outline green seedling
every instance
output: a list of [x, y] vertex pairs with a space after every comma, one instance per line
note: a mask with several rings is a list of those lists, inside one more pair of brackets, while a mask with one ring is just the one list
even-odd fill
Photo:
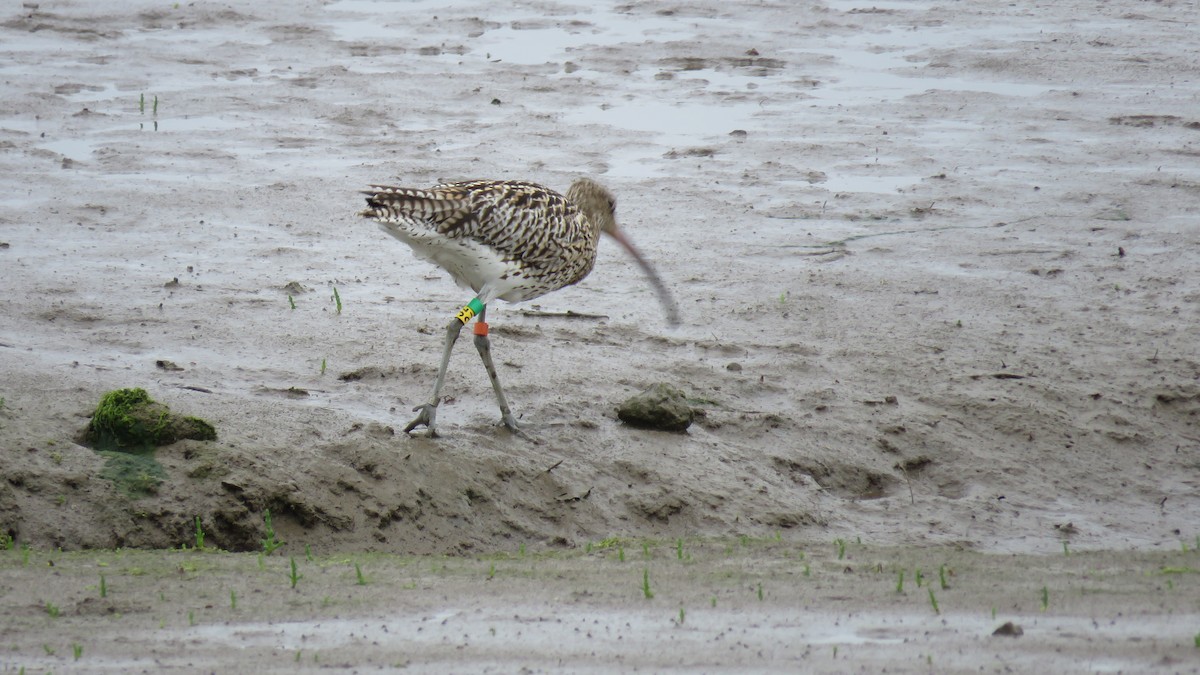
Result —
[[491, 580], [494, 579], [496, 571], [495, 562], [491, 563], [487, 577], [487, 580]]
[[679, 611], [678, 620], [678, 625], [683, 625], [685, 618], [685, 611], [682, 606]]
[[1198, 649], [1200, 649], [1200, 633], [1197, 633], [1194, 637], [1194, 646]]
[[230, 589], [230, 604], [231, 610], [237, 610], [237, 595], [235, 589]]
[[323, 375], [325, 374], [327, 367], [326, 359], [324, 357], [321, 361], [320, 370], [320, 374]]
[[924, 581], [924, 577], [922, 571], [918, 568], [914, 573], [914, 579], [916, 584], [918, 588], [922, 587]]
[[764, 597], [762, 584], [760, 581], [757, 586], [757, 597], [759, 601], [763, 601]]
[[645, 599], [649, 600], [655, 596], [651, 590], [648, 574], [648, 568], [644, 569], [642, 589]]
[[1041, 611], [1047, 611], [1049, 602], [1049, 598], [1048, 589], [1045, 585], [1041, 590]]
[[712, 596], [710, 600], [711, 608], [715, 608], [717, 603], [717, 599], [716, 596]]
[[81, 657], [83, 652], [83, 646], [76, 643], [71, 644], [74, 661], [78, 661]]
[[357, 585], [364, 586], [368, 584], [367, 580], [363, 574], [360, 565], [356, 561], [355, 565]]
[[304, 576], [298, 573], [297, 565], [294, 557], [290, 557], [290, 572], [289, 577], [291, 588], [295, 589], [298, 581]]
[[285, 542], [278, 540], [272, 523], [271, 514], [268, 508], [264, 513], [266, 538], [261, 541], [265, 555], [269, 555], [275, 550], [283, 546]]
[[947, 580], [947, 572], [945, 564], [942, 564], [939, 568], [939, 580], [941, 589], [945, 590], [949, 588]]
[[99, 593], [101, 598], [107, 598], [107, 587], [105, 575], [101, 574], [100, 576]]
[[5, 550], [9, 551], [13, 550], [15, 543], [14, 538], [6, 533], [2, 533], [4, 534], [0, 534], [0, 546]]
[[676, 545], [677, 559], [682, 561], [684, 559], [683, 546], [683, 542], [682, 538], [678, 538]]
[[310, 544], [305, 544], [305, 554], [307, 562], [313, 562], [314, 560], [311, 552], [311, 548]]
[[296, 308], [296, 304], [292, 295], [287, 295], [291, 310], [295, 310]]
[[936, 614], [940, 615], [940, 611], [938, 603], [935, 596], [933, 588], [929, 586], [928, 591], [929, 599], [932, 607], [935, 613]]
[[524, 558], [526, 554], [526, 547], [524, 543], [520, 543], [519, 546], [518, 553], [520, 558]]
[[898, 577], [896, 587], [896, 593], [903, 593], [904, 582], [905, 576], [905, 570], [901, 569], [898, 573]]
[[195, 516], [195, 548], [200, 551], [204, 550], [204, 542], [205, 534], [201, 525], [201, 520], [199, 516]]
[[157, 115], [158, 105], [158, 99], [157, 95], [155, 95], [153, 101], [152, 113], [155, 117]]
[[145, 97], [144, 92], [139, 95], [139, 113], [144, 115], [145, 109]]
[[265, 570], [265, 555], [260, 551], [257, 556], [257, 560], [258, 566], [260, 570]]
[[806, 563], [804, 566], [803, 575], [806, 577], [811, 577], [811, 572], [810, 565]]
[[843, 539], [839, 538], [834, 541], [837, 550], [837, 560], [843, 560], [845, 556], [846, 543]]
[[618, 559], [621, 563], [625, 561], [625, 553], [623, 545], [618, 545]]
[[339, 293], [335, 285], [333, 288], [333, 294], [332, 298], [335, 303], [336, 313], [340, 315], [342, 311], [342, 302]]
[[[1062, 543], [1063, 552], [1064, 556], [1069, 556], [1070, 554], [1068, 543], [1066, 540], [1063, 540]], [[1186, 546], [1185, 549], [1186, 551]]]
[[43, 644], [43, 649], [47, 656], [54, 656], [56, 652], [54, 649], [47, 644]]
[[47, 602], [45, 606], [46, 611], [48, 615], [52, 618], [58, 618], [60, 611], [59, 607], [51, 603]]

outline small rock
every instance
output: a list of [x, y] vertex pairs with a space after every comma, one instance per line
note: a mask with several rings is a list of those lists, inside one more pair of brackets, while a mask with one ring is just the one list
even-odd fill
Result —
[[727, 370], [733, 372], [742, 372], [743, 368], [740, 363], [734, 362], [730, 362], [726, 367]]
[[689, 405], [683, 392], [665, 383], [656, 383], [646, 390], [626, 400], [617, 410], [619, 419], [629, 425], [641, 428], [669, 431], [685, 431], [694, 420], [695, 414]]
[[1009, 621], [997, 628], [993, 633], [993, 635], [1000, 636], [1018, 637], [1023, 635], [1023, 630], [1020, 626]]

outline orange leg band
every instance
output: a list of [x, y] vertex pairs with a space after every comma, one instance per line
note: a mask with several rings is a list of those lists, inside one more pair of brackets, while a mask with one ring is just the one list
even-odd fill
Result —
[[474, 323], [473, 330], [474, 334], [480, 336], [488, 336], [488, 324], [482, 321], [477, 321]]

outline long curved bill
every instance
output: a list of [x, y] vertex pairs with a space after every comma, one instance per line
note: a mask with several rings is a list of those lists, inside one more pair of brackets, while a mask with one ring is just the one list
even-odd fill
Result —
[[619, 230], [614, 228], [605, 232], [626, 249], [642, 269], [655, 289], [666, 312], [666, 317], [670, 326], [674, 327], [679, 325], [679, 314], [677, 304], [666, 286], [651, 265], [633, 245], [631, 241]]

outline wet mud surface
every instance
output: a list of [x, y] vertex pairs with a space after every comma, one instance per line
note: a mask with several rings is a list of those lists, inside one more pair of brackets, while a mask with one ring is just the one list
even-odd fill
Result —
[[[1200, 240], [1200, 119], [1188, 3], [1066, 3], [1028, 8], [1003, 3], [619, 4], [513, 6], [350, 1], [241, 7], [29, 3], [0, 12], [5, 92], [0, 134], [0, 530], [37, 550], [181, 546], [202, 519], [212, 547], [259, 551], [268, 508], [290, 556], [319, 541], [324, 552], [479, 556], [502, 550], [573, 551], [607, 538], [777, 537], [798, 546], [840, 538], [876, 546], [941, 547], [991, 554], [1174, 552], [1193, 545], [1200, 519], [1200, 284], [1195, 273]], [[670, 329], [638, 268], [608, 241], [582, 284], [526, 304], [489, 306], [493, 352], [515, 414], [536, 445], [501, 428], [487, 377], [464, 339], [452, 359], [436, 440], [399, 433], [432, 386], [446, 321], [468, 298], [447, 277], [358, 217], [359, 189], [374, 181], [420, 187], [465, 178], [526, 178], [563, 190], [579, 175], [597, 178], [619, 197], [619, 221], [673, 289], [684, 321]], [[177, 413], [211, 421], [217, 442], [181, 441], [153, 453], [166, 478], [136, 498], [101, 476], [107, 459], [76, 441], [104, 392], [138, 386]], [[616, 418], [621, 402], [660, 381], [683, 392], [698, 414], [685, 433], [633, 429]]]

